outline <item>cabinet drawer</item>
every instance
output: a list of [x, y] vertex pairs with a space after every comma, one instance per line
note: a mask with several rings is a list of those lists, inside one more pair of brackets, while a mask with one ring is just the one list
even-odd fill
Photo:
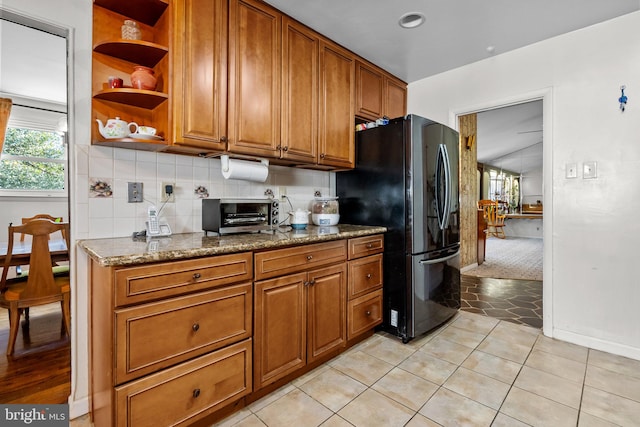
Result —
[[117, 426], [146, 427], [155, 427], [160, 423], [168, 426], [187, 425], [250, 393], [252, 389], [251, 368], [252, 364], [251, 339], [246, 340], [122, 386], [115, 389], [115, 413]]
[[382, 289], [380, 289], [348, 302], [348, 339], [352, 339], [358, 335], [369, 330], [382, 322]]
[[384, 235], [374, 235], [372, 236], [368, 236], [357, 238], [349, 239], [349, 260], [384, 252]]
[[116, 332], [116, 384], [122, 383], [196, 356], [252, 336], [252, 283], [245, 283], [140, 306], [116, 310], [115, 314]]
[[289, 248], [257, 253], [255, 255], [255, 280], [260, 280], [297, 272], [307, 270], [325, 264], [343, 262], [347, 257], [347, 240], [339, 240], [323, 243], [304, 245]]
[[361, 296], [371, 291], [382, 287], [383, 282], [382, 269], [382, 254], [378, 254], [369, 257], [357, 259], [349, 262], [348, 281], [349, 299]]
[[115, 300], [116, 306], [121, 306], [184, 294], [217, 286], [251, 280], [252, 276], [252, 253], [242, 253], [216, 256], [193, 260], [188, 260], [126, 268], [115, 271]]

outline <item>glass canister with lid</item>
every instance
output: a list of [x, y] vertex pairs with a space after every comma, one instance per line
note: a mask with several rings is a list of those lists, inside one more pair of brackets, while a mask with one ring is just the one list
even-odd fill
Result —
[[337, 225], [340, 217], [339, 212], [339, 203], [337, 197], [317, 197], [312, 204], [312, 221], [315, 225], [326, 226], [330, 226]]
[[125, 20], [121, 28], [121, 33], [122, 39], [127, 40], [141, 40], [141, 31], [138, 23], [132, 20]]

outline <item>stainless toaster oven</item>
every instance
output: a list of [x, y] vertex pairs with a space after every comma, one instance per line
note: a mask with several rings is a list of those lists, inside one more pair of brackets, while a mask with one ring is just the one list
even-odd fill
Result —
[[279, 201], [271, 199], [202, 199], [202, 228], [205, 232], [214, 232], [220, 234], [245, 233], [275, 230], [278, 226], [279, 218]]

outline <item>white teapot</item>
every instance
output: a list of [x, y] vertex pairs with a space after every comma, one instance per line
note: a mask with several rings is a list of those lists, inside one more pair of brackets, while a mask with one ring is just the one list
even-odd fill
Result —
[[[138, 130], [138, 124], [134, 122], [127, 123], [126, 121], [122, 120], [118, 116], [114, 119], [108, 119], [105, 126], [100, 119], [96, 119], [98, 125], [100, 134], [106, 139], [111, 139], [126, 138], [129, 134], [134, 133]], [[131, 130], [131, 126], [135, 127]]]

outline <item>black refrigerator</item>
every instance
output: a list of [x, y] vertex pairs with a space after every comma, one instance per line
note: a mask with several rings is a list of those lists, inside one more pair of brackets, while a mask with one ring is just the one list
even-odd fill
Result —
[[440, 325], [453, 316], [460, 307], [460, 214], [459, 191], [459, 136], [456, 131], [444, 125], [416, 115], [409, 115], [389, 121], [387, 125], [356, 132], [356, 168], [336, 173], [336, 195], [340, 198], [340, 223], [385, 226], [388, 230], [385, 234], [384, 247], [383, 329], [399, 337], [406, 342]]

